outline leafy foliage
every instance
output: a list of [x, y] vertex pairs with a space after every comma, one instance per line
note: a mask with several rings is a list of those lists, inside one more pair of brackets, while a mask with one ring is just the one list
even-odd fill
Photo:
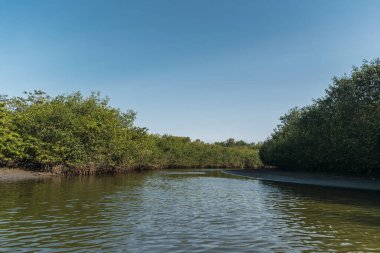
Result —
[[322, 98], [315, 100], [313, 104], [302, 109], [294, 108], [281, 118], [281, 123], [275, 130], [270, 139], [264, 142], [260, 151], [261, 158], [265, 164], [287, 168], [300, 169], [337, 171], [359, 173], [380, 174], [380, 58], [370, 62], [364, 62], [360, 68], [354, 67], [351, 75], [333, 79], [333, 83], [326, 91], [326, 95]]
[[161, 136], [148, 134], [146, 128], [139, 128], [134, 125], [136, 113], [132, 111], [123, 112], [108, 105], [108, 98], [102, 98], [99, 93], [94, 93], [88, 97], [84, 97], [79, 93], [51, 97], [40, 91], [25, 93], [26, 96], [9, 98], [3, 95], [0, 99], [0, 162], [7, 165], [16, 165], [60, 172], [78, 174], [119, 171], [141, 168], [200, 167], [252, 167], [260, 165], [257, 148], [244, 146], [238, 147], [230, 147], [213, 144], [207, 144], [200, 141], [192, 141], [187, 137]]
[[12, 123], [13, 119], [12, 115], [6, 108], [4, 103], [0, 103], [0, 160], [0, 164], [5, 164], [15, 159], [22, 159], [25, 146], [23, 143], [22, 139], [19, 134], [13, 131], [13, 127]]

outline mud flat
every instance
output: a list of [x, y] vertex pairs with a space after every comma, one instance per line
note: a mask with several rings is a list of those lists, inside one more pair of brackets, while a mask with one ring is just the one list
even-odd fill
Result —
[[246, 169], [244, 170], [226, 170], [223, 172], [230, 174], [253, 178], [261, 180], [291, 183], [322, 186], [341, 188], [345, 188], [367, 190], [380, 191], [380, 179], [376, 178], [362, 177], [355, 177], [324, 173], [314, 173], [294, 171], [282, 171], [274, 169]]
[[43, 172], [38, 172], [15, 168], [0, 168], [0, 182], [13, 181], [28, 180], [41, 179], [50, 177], [54, 175], [53, 173]]

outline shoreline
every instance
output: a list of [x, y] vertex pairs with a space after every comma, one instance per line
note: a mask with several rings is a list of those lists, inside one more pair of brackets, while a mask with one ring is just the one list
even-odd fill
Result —
[[298, 184], [319, 186], [326, 187], [342, 188], [351, 189], [363, 190], [380, 191], [380, 179], [359, 177], [345, 176], [333, 174], [325, 173], [317, 173], [294, 171], [283, 171], [275, 169], [246, 169], [242, 170], [223, 170], [223, 172], [228, 174], [251, 178], [266, 181], [280, 182], [285, 183]]
[[0, 183], [3, 182], [10, 182], [28, 180], [35, 180], [47, 178], [51, 177], [55, 175], [54, 173], [46, 172], [40, 172], [27, 170], [19, 168], [0, 168]]
[[[324, 187], [328, 187], [352, 189], [378, 191], [380, 191], [380, 178], [356, 177], [325, 173], [316, 173], [296, 171], [284, 171], [277, 169], [227, 169], [222, 171], [223, 173], [260, 180], [285, 183], [296, 184], [311, 185]], [[29, 180], [37, 180], [49, 178], [56, 176], [60, 176], [55, 173], [49, 172], [44, 172], [28, 170], [20, 168], [0, 168], [0, 183], [5, 182], [11, 182]]]

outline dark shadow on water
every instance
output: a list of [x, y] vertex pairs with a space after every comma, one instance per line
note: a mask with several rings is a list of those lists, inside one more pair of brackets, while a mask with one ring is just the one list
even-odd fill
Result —
[[330, 187], [321, 186], [290, 183], [276, 182], [262, 181], [263, 184], [268, 185], [275, 187], [292, 194], [298, 196], [306, 198], [311, 198], [320, 201], [343, 204], [351, 205], [364, 206], [376, 206], [380, 207], [380, 191], [372, 191], [355, 189], [351, 189]]
[[[296, 199], [303, 202], [315, 203], [314, 208], [316, 210], [320, 210], [320, 219], [323, 220], [336, 219], [343, 223], [355, 223], [371, 227], [380, 227], [380, 192], [376, 191], [372, 191], [352, 189], [347, 189], [309, 185], [296, 184], [290, 183], [274, 182], [262, 181], [262, 184], [279, 189], [282, 193], [288, 197]], [[313, 215], [308, 214], [306, 209], [303, 214], [306, 217], [310, 217]]]

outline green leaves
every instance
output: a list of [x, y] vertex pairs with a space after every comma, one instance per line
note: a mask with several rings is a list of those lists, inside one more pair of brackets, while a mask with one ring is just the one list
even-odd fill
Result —
[[108, 105], [108, 98], [102, 98], [99, 93], [92, 93], [89, 97], [84, 97], [78, 92], [71, 94], [51, 97], [40, 91], [25, 93], [26, 97], [17, 97], [9, 98], [5, 96], [0, 97], [0, 158], [0, 162], [25, 166], [32, 166], [47, 170], [54, 168], [64, 168], [65, 172], [74, 174], [81, 173], [108, 172], [140, 168], [189, 167], [253, 167], [261, 164], [256, 147], [240, 141], [226, 146], [219, 144], [208, 144], [198, 141], [192, 142], [189, 137], [161, 136], [148, 134], [147, 129], [134, 126], [136, 115], [134, 111], [130, 110], [123, 112]]
[[281, 124], [263, 145], [259, 155], [266, 164], [297, 169], [323, 170], [365, 173], [380, 173], [380, 68], [380, 58], [370, 62], [364, 62], [360, 68], [354, 67], [351, 75], [333, 79], [333, 83], [326, 91], [326, 96], [315, 101], [313, 105], [300, 109], [293, 109], [287, 114], [281, 118]]
[[3, 101], [0, 104], [0, 162], [2, 165], [6, 165], [13, 160], [18, 159], [22, 159], [24, 156], [24, 152], [25, 146], [22, 139], [18, 133], [13, 131], [13, 124], [12, 126], [13, 117], [11, 113], [6, 109], [6, 105]]

